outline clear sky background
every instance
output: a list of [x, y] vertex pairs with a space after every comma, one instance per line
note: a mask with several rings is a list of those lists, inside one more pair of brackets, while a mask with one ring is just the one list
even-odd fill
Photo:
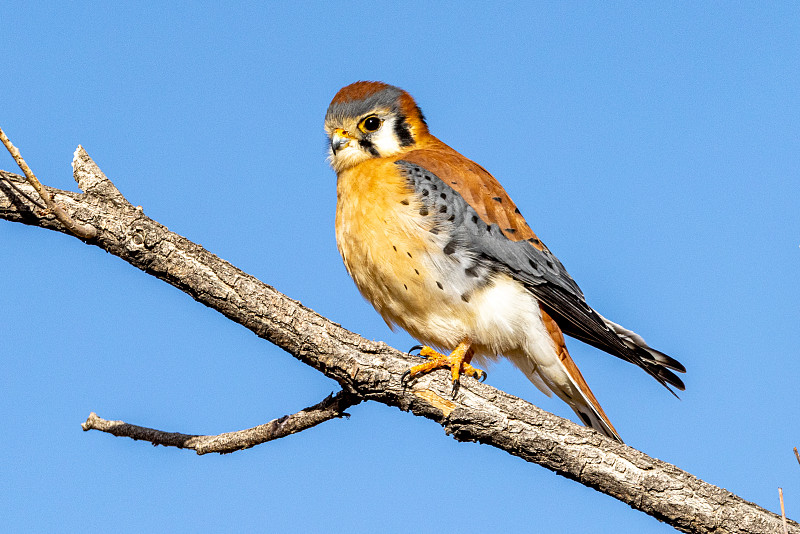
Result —
[[[416, 343], [405, 332], [392, 333], [359, 294], [343, 268], [334, 239], [335, 176], [325, 162], [324, 111], [338, 88], [357, 80], [381, 80], [405, 88], [418, 100], [434, 134], [493, 173], [602, 314], [639, 332], [653, 345], [685, 363], [687, 391], [677, 401], [641, 370], [576, 341], [568, 346], [625, 442], [777, 512], [779, 486], [784, 488], [788, 516], [800, 519], [800, 468], [791, 448], [800, 445], [798, 332], [800, 325], [800, 7], [797, 3], [546, 3], [310, 2], [268, 7], [228, 2], [207, 5], [75, 2], [56, 8], [53, 2], [19, 2], [0, 13], [0, 29], [5, 45], [0, 93], [0, 123], [45, 184], [75, 190], [69, 161], [81, 143], [128, 199], [156, 220], [351, 330], [404, 350]], [[150, 531], [465, 532], [669, 532], [673, 529], [617, 501], [489, 446], [456, 443], [437, 424], [373, 402], [353, 407], [351, 419], [332, 421], [300, 434], [236, 454], [203, 456], [80, 430], [88, 414], [185, 433], [217, 433], [250, 427], [318, 402], [338, 385], [181, 292], [93, 246], [54, 232], [0, 221], [0, 422], [0, 530], [4, 532]], [[574, 421], [567, 405], [545, 397], [508, 364], [490, 368], [489, 383]], [[10, 156], [0, 153], [0, 168], [17, 171]]]

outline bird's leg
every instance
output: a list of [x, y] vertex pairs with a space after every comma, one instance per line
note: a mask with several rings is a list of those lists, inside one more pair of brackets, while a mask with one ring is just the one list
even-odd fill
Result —
[[421, 346], [419, 355], [428, 359], [427, 361], [413, 367], [404, 373], [403, 377], [403, 381], [412, 379], [419, 375], [441, 368], [445, 368], [450, 369], [452, 378], [453, 388], [453, 394], [456, 394], [460, 385], [460, 378], [461, 374], [471, 377], [482, 380], [486, 379], [487, 373], [470, 365], [470, 362], [474, 354], [469, 341], [465, 340], [460, 343], [449, 355], [444, 355], [427, 346]]

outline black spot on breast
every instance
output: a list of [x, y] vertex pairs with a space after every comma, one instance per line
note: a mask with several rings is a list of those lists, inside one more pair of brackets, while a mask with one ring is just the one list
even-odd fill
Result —
[[438, 228], [434, 227], [432, 227], [429, 231], [431, 234], [438, 235], [439, 233], [439, 232]]
[[405, 199], [403, 200], [401, 200], [401, 204], [405, 205], [409, 205], [409, 200]]
[[404, 286], [405, 290], [408, 290], [408, 287], [405, 283]]
[[470, 267], [465, 269], [465, 274], [470, 277], [476, 278], [479, 277], [478, 269], [478, 265], [474, 265]]
[[463, 293], [461, 296], [462, 301], [467, 302], [469, 302], [470, 298], [470, 295], [467, 293]]
[[415, 273], [418, 275], [420, 275], [419, 271], [416, 269], [414, 269]]
[[409, 252], [407, 252], [407, 255], [411, 258], [413, 257], [411, 253]]
[[442, 290], [444, 289], [442, 283], [438, 281], [436, 283], [439, 289]]
[[428, 214], [429, 213], [427, 208], [425, 207], [424, 207], [419, 210], [419, 214], [422, 216], [427, 216]]
[[457, 244], [455, 240], [452, 240], [446, 244], [443, 250], [443, 251], [446, 255], [450, 255], [454, 253], [455, 252], [457, 248]]
[[396, 253], [397, 251], [397, 250], [396, 246], [393, 245], [393, 248]]

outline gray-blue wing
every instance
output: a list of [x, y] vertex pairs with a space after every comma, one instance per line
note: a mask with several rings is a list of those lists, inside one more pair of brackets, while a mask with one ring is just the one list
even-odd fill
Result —
[[683, 391], [685, 385], [670, 369], [680, 372], [686, 371], [679, 362], [646, 345], [641, 337], [602, 317], [586, 303], [583, 293], [557, 258], [537, 240], [541, 249], [528, 241], [511, 239], [497, 223], [484, 220], [460, 193], [439, 177], [417, 163], [401, 160], [396, 163], [403, 170], [427, 213], [437, 218], [437, 225], [453, 238], [444, 251], [468, 248], [478, 260], [482, 268], [494, 272], [504, 272], [523, 283], [556, 322], [564, 333], [641, 367], [671, 391], [669, 385]]

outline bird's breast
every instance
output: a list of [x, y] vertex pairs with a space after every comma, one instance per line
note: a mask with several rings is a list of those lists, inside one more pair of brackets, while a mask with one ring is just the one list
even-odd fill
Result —
[[421, 341], [440, 346], [455, 346], [466, 334], [469, 327], [469, 296], [479, 280], [467, 274], [457, 254], [444, 254], [443, 249], [451, 239], [436, 223], [436, 219], [429, 214], [406, 178], [392, 161], [373, 160], [339, 174], [337, 188], [336, 234], [338, 247], [348, 271], [362, 294], [390, 325], [399, 325]]

